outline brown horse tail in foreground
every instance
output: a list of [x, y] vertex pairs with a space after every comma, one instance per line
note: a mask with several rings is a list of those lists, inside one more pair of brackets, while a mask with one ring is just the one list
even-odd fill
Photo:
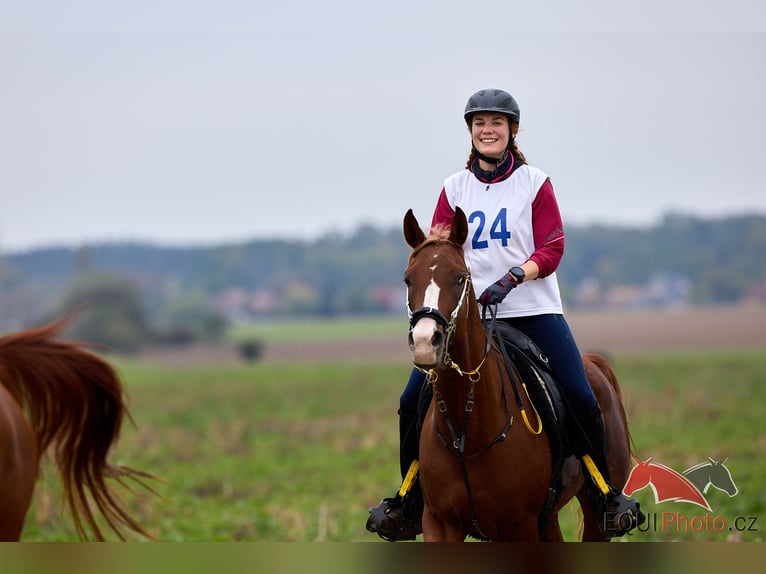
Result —
[[0, 337], [0, 509], [0, 540], [18, 540], [31, 500], [42, 454], [50, 448], [61, 478], [64, 496], [79, 538], [88, 540], [88, 529], [98, 541], [105, 538], [97, 523], [95, 509], [101, 514], [111, 530], [124, 541], [123, 529], [127, 528], [148, 538], [153, 538], [128, 512], [124, 505], [106, 482], [112, 478], [127, 489], [129, 479], [147, 488], [144, 479], [153, 479], [151, 475], [125, 466], [108, 464], [107, 457], [118, 438], [123, 420], [130, 417], [124, 399], [121, 381], [112, 366], [100, 357], [83, 349], [81, 343], [57, 341], [53, 338], [69, 323], [67, 318], [44, 326]]

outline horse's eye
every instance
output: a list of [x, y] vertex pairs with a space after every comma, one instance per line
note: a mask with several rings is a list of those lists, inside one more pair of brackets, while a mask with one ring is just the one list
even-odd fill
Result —
[[408, 288], [411, 284], [411, 283], [409, 278], [405, 276], [403, 279], [403, 281]]

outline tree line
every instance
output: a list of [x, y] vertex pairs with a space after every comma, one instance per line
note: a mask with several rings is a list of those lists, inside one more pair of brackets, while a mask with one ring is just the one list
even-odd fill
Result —
[[[329, 317], [351, 314], [402, 312], [403, 304], [402, 274], [409, 252], [400, 229], [382, 229], [363, 224], [351, 234], [330, 233], [314, 241], [258, 240], [219, 246], [164, 247], [145, 243], [105, 243], [73, 248], [50, 248], [6, 255], [0, 259], [0, 328], [3, 332], [38, 323], [46, 317], [69, 311], [86, 298], [107, 313], [110, 307], [123, 309], [123, 318], [111, 326], [114, 331], [124, 330], [125, 319], [165, 340], [219, 336], [228, 321], [291, 315]], [[568, 226], [566, 252], [558, 273], [566, 305], [604, 305], [608, 294], [626, 285], [638, 290], [625, 300], [644, 305], [640, 289], [665, 277], [684, 284], [683, 304], [735, 303], [751, 297], [763, 301], [766, 282], [766, 216], [748, 215], [708, 219], [672, 214], [650, 227]], [[103, 303], [104, 290], [121, 303]], [[590, 298], [582, 296], [587, 287]]]

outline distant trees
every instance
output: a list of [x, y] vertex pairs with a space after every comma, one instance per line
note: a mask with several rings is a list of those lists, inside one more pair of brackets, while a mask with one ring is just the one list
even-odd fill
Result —
[[697, 304], [733, 303], [742, 300], [753, 287], [766, 279], [766, 217], [757, 215], [724, 218], [712, 220], [674, 214], [666, 216], [659, 224], [650, 228], [634, 228], [595, 226], [567, 229], [566, 252], [558, 273], [565, 293], [572, 294], [584, 281], [597, 282], [603, 290], [619, 285], [647, 286], [661, 278], [670, 276], [683, 278], [689, 284], [688, 303]]
[[[313, 242], [272, 240], [211, 247], [166, 248], [143, 244], [93, 245], [85, 249], [46, 249], [4, 257], [0, 270], [0, 330], [39, 323], [50, 313], [70, 312], [83, 302], [88, 302], [78, 323], [82, 337], [129, 350], [147, 341], [167, 344], [220, 337], [229, 321], [247, 321], [255, 318], [285, 316], [332, 316], [403, 311], [402, 275], [409, 252], [399, 229], [381, 230], [366, 224], [350, 235], [331, 233]], [[703, 304], [732, 303], [748, 298], [766, 303], [766, 217], [759, 215], [706, 219], [670, 214], [655, 226], [639, 228], [597, 226], [567, 227], [566, 252], [558, 273], [566, 303], [601, 308], [611, 305]]]
[[128, 277], [110, 272], [89, 272], [76, 277], [58, 308], [57, 315], [65, 315], [79, 309], [77, 320], [72, 322], [66, 333], [69, 337], [102, 345], [108, 348], [125, 352], [134, 352], [153, 337], [142, 306], [142, 295], [132, 280]]
[[129, 353], [133, 353], [148, 345], [177, 346], [200, 340], [216, 341], [222, 338], [228, 326], [227, 320], [221, 315], [210, 310], [204, 298], [182, 297], [168, 304], [163, 321], [150, 321], [144, 305], [145, 297], [135, 280], [129, 276], [107, 271], [85, 271], [75, 277], [55, 314], [61, 316], [77, 311], [77, 317], [67, 329], [67, 337], [100, 345], [106, 349]]

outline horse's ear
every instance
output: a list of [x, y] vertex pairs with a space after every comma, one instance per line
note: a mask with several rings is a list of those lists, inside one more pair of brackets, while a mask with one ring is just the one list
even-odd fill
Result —
[[410, 247], [415, 248], [425, 241], [426, 237], [411, 209], [410, 208], [404, 216], [403, 227], [403, 231], [405, 240]]
[[458, 245], [463, 245], [468, 235], [468, 226], [466, 216], [460, 207], [456, 207], [450, 229], [449, 241]]

